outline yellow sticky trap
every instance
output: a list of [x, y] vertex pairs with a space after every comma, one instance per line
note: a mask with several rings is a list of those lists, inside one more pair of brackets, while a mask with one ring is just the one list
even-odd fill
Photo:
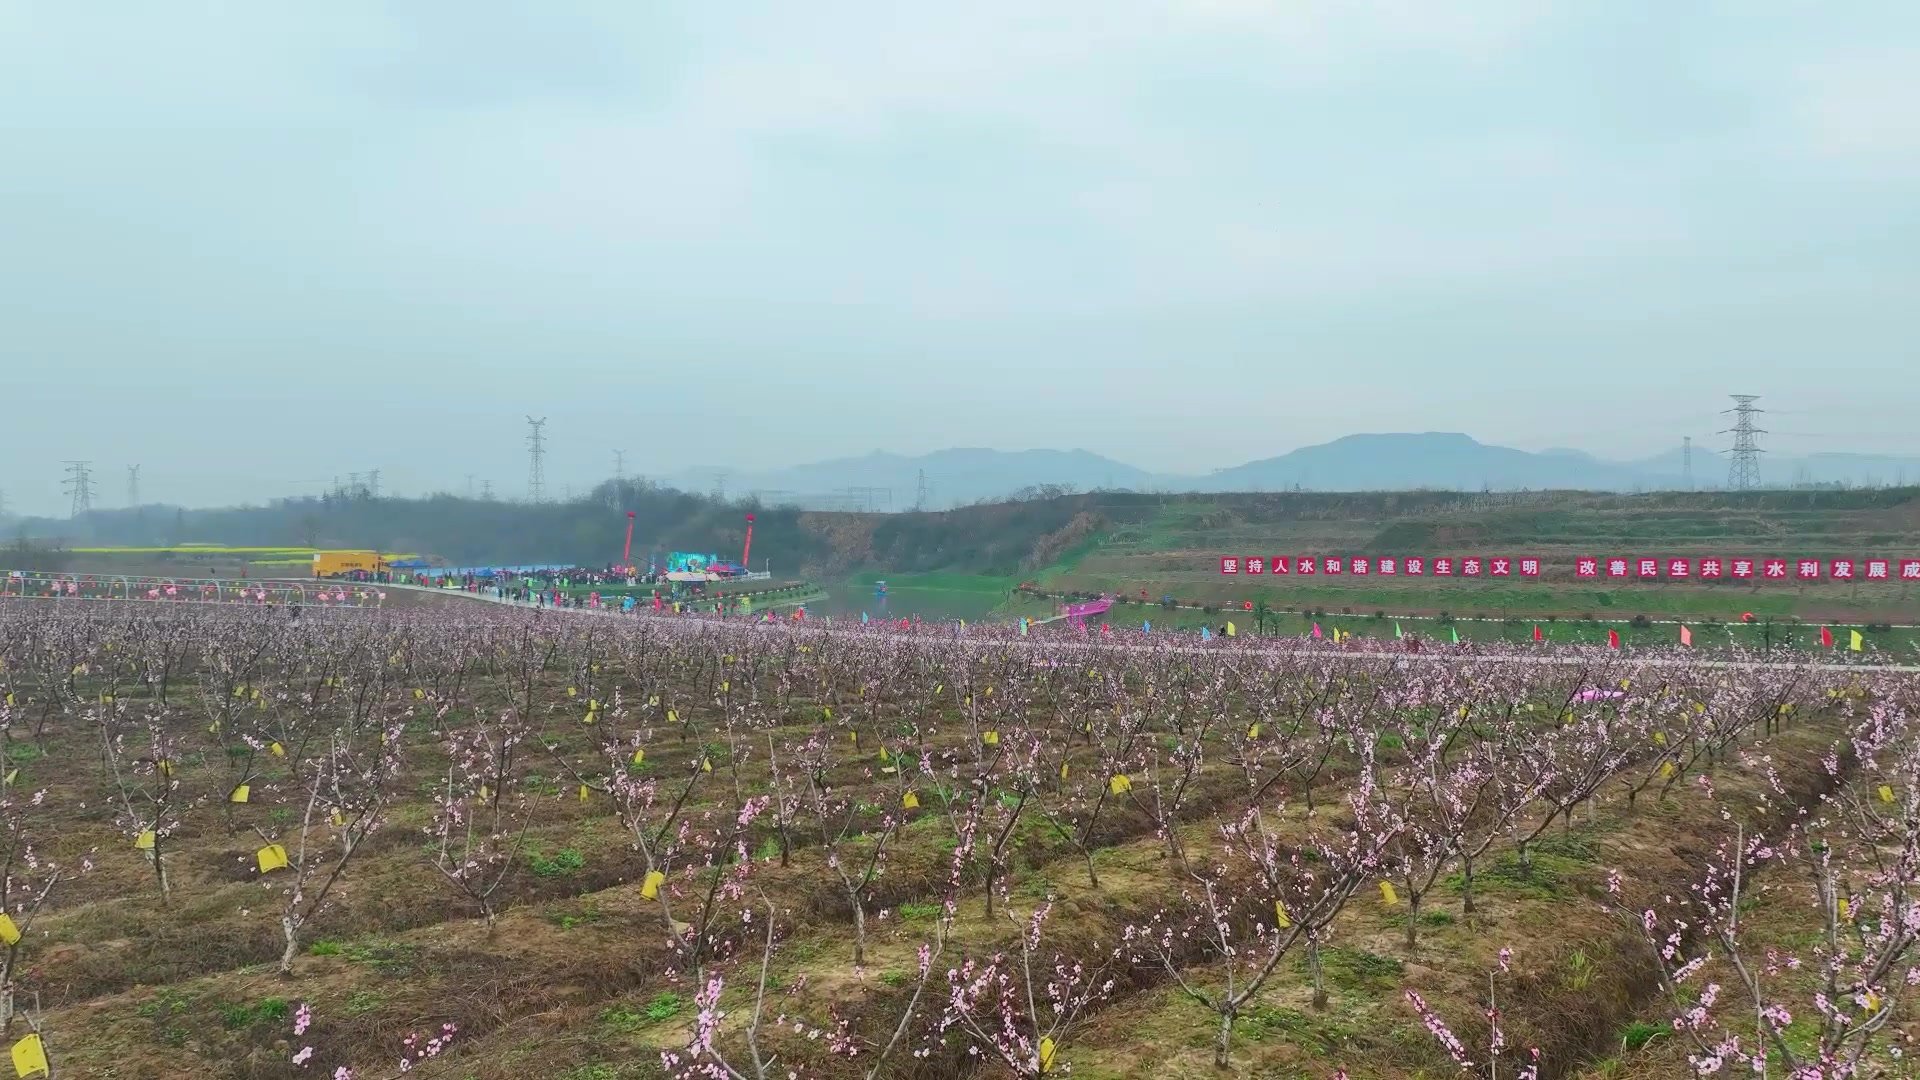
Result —
[[858, 744], [858, 733], [854, 730], [850, 730], [849, 733], [850, 743], [857, 747]]
[[232, 803], [245, 803], [249, 802], [250, 792], [250, 785], [246, 784], [242, 784], [235, 787], [230, 794], [229, 801]]
[[600, 666], [597, 662], [590, 665], [590, 673], [598, 674], [600, 670]]
[[1620, 683], [1620, 689], [1624, 691], [1630, 688], [1630, 679], [1622, 679]]
[[886, 747], [882, 745], [879, 751], [879, 760], [883, 763], [887, 763], [891, 761], [891, 756]]
[[596, 717], [595, 710], [589, 709], [582, 718], [582, 724], [594, 724]]
[[155, 847], [156, 839], [156, 833], [152, 830], [144, 830], [137, 837], [135, 843], [136, 849], [150, 851]]
[[7, 771], [4, 778], [4, 782], [10, 785], [16, 781], [18, 776], [18, 766]]
[[1291, 921], [1281, 901], [1276, 900], [1275, 904], [1276, 924], [1279, 929], [1286, 929], [1291, 927]]
[[997, 746], [999, 743], [999, 733], [995, 730], [989, 730], [983, 733], [982, 740], [985, 745], [990, 746]]
[[919, 807], [920, 803], [915, 792], [909, 790], [903, 794], [902, 801], [903, 808], [908, 809], [914, 809]]
[[276, 757], [285, 757], [285, 750], [281, 743], [277, 742], [270, 743], [269, 752]]
[[601, 706], [597, 699], [590, 699], [588, 707], [588, 711], [591, 713], [600, 710]]
[[985, 691], [986, 696], [992, 696], [994, 692], [993, 686], [989, 685]]
[[1652, 740], [1656, 745], [1663, 746], [1667, 745], [1667, 738], [1663, 732], [1659, 731], [1655, 731], [1652, 735]]
[[167, 761], [163, 759], [156, 762], [156, 769], [159, 775], [163, 776], [170, 776], [172, 771], [171, 764]]
[[1674, 776], [1676, 769], [1671, 761], [1662, 761], [1659, 771], [1659, 776], [1664, 779], [1669, 779]]
[[252, 699], [256, 701], [262, 700], [262, 693], [258, 688], [252, 689]]
[[1704, 703], [1695, 702], [1695, 710], [1696, 714], [1703, 714], [1706, 710]]
[[1130, 778], [1124, 774], [1115, 774], [1110, 778], [1109, 789], [1112, 794], [1119, 795], [1130, 791], [1131, 786]]
[[646, 873], [641, 886], [640, 894], [643, 899], [651, 900], [657, 899], [660, 886], [665, 883], [665, 874], [657, 869]]
[[971, 706], [973, 702], [973, 696], [969, 694], [964, 697], [963, 702], [966, 706]]
[[1864, 996], [1865, 1009], [1870, 1013], [1874, 1013], [1878, 1011], [1880, 1003], [1878, 995], [1871, 991], [1867, 991]]
[[1889, 785], [1880, 785], [1877, 790], [1877, 793], [1882, 802], [1890, 804], [1894, 801], [1894, 793]]
[[10, 692], [5, 695], [5, 704], [10, 707], [15, 706], [15, 695]]
[[1052, 1037], [1043, 1037], [1040, 1042], [1038, 1050], [1038, 1058], [1039, 1072], [1044, 1073], [1049, 1072], [1053, 1066], [1056, 1052], [1056, 1046]]
[[106, 704], [112, 703], [114, 699], [113, 695], [109, 694], [102, 694], [100, 699], [101, 703]]
[[643, 763], [645, 758], [645, 753], [644, 748], [636, 748], [631, 757], [631, 764], [635, 765], [639, 765]]
[[1261, 731], [1261, 726], [1257, 723], [1250, 725], [1247, 734], [1247, 738], [1251, 740], [1258, 739]]
[[22, 935], [19, 929], [11, 917], [4, 913], [0, 913], [0, 943], [10, 946], [17, 944], [21, 939]]
[[935, 686], [933, 693], [936, 697], [944, 690], [944, 683], [940, 683]]
[[346, 823], [343, 813], [340, 810], [336, 809], [332, 812], [331, 819], [332, 824], [336, 827], [344, 827]]
[[33, 1077], [50, 1075], [50, 1070], [40, 1035], [36, 1034], [27, 1035], [13, 1045], [11, 1052], [12, 1062], [18, 1076], [24, 1080]]
[[586, 784], [579, 785], [578, 794], [580, 801], [585, 802], [589, 801], [590, 797], [590, 789]]
[[1459, 707], [1458, 714], [1459, 718], [1464, 719], [1468, 717], [1469, 713], [1469, 706], [1463, 705]]
[[478, 790], [477, 796], [480, 801], [485, 802], [490, 800], [491, 794], [489, 786], [482, 784]]
[[1083, 733], [1090, 734], [1092, 733], [1092, 724], [1090, 719], [1083, 724]]
[[719, 690], [722, 692], [727, 692], [730, 688], [730, 680], [722, 680], [719, 685]]
[[413, 695], [416, 700], [424, 700], [424, 691], [420, 688], [414, 688], [412, 691]]
[[669, 723], [678, 723], [677, 711], [669, 708], [667, 715], [667, 719]]
[[830, 707], [824, 706], [822, 708], [823, 719], [831, 720], [833, 715]]
[[659, 707], [660, 701], [659, 696], [650, 696], [647, 704], [649, 708]]
[[1396, 889], [1391, 882], [1384, 881], [1380, 882], [1380, 891], [1383, 903], [1389, 906], [1396, 906], [1399, 901]]
[[256, 853], [257, 862], [260, 872], [265, 873], [276, 869], [288, 867], [289, 863], [284, 847], [278, 844], [269, 844], [259, 849]]
[[702, 773], [712, 773], [713, 767], [710, 758], [703, 757], [700, 765]]
[[1063, 781], [1067, 780], [1069, 776], [1069, 764], [1063, 762], [1060, 768], [1060, 779]]
[[1845, 898], [1839, 898], [1837, 901], [1837, 910], [1839, 918], [1843, 921], [1850, 921], [1850, 906], [1849, 901]]

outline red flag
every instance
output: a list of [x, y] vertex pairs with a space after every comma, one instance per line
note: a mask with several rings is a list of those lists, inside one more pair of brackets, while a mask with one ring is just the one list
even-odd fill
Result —
[[1540, 626], [1536, 624], [1533, 628], [1532, 637], [1533, 641], [1538, 642], [1543, 641], [1543, 632]]
[[1691, 645], [1691, 633], [1688, 627], [1682, 625], [1679, 630], [1680, 645], [1690, 647]]
[[1826, 626], [1822, 626], [1820, 633], [1820, 642], [1823, 647], [1831, 648], [1835, 642], [1830, 628]]
[[1620, 638], [1616, 629], [1608, 629], [1608, 646], [1613, 649], [1620, 649]]

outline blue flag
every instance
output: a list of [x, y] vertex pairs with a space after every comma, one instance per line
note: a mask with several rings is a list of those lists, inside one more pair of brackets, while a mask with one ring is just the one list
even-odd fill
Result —
[[862, 625], [867, 625], [869, 622], [869, 614], [863, 611], [861, 618]]
[[1022, 617], [1019, 622], [1019, 633], [1023, 636], [1028, 635], [1029, 621], [1026, 617]]
[[1210, 629], [1207, 627], [1203, 626], [1201, 636], [1202, 641], [1209, 641], [1212, 635]]
[[1151, 626], [1150, 621], [1143, 621], [1143, 633], [1151, 633]]

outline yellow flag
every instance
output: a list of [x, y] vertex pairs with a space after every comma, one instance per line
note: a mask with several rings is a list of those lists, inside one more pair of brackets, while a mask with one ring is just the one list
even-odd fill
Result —
[[1236, 636], [1237, 632], [1237, 628], [1234, 622], [1230, 621], [1226, 625], [1226, 634], [1230, 637]]
[[156, 840], [156, 833], [152, 830], [144, 830], [136, 837], [135, 847], [140, 850], [153, 850]]
[[1067, 763], [1063, 762], [1060, 768], [1060, 779], [1063, 781], [1067, 780], [1069, 776], [1069, 766]]
[[275, 742], [270, 745], [269, 749], [272, 755], [276, 757], [285, 757], [285, 752], [284, 747], [279, 742]]
[[587, 785], [581, 784], [578, 790], [578, 794], [580, 801], [585, 802], [590, 800], [590, 790]]
[[1056, 1046], [1052, 1037], [1042, 1037], [1039, 1046], [1039, 1072], [1044, 1073], [1050, 1071], [1053, 1066], [1056, 1052]]
[[276, 844], [269, 844], [259, 849], [256, 853], [257, 864], [262, 873], [289, 866], [287, 854], [283, 846]]
[[703, 757], [701, 763], [701, 771], [705, 773], [711, 773], [713, 769], [710, 758]]
[[1882, 802], [1891, 804], [1894, 800], [1894, 793], [1889, 785], [1879, 785], [1877, 793]]
[[1130, 778], [1124, 774], [1116, 774], [1111, 777], [1109, 787], [1111, 793], [1115, 795], [1126, 793], [1131, 787]]
[[18, 943], [23, 935], [11, 917], [4, 913], [0, 913], [0, 943], [10, 946]]
[[910, 790], [903, 794], [902, 800], [902, 804], [905, 809], [911, 809], [918, 808], [920, 804], [916, 793]]
[[1257, 723], [1252, 723], [1248, 729], [1247, 736], [1250, 740], [1259, 738], [1261, 730], [1261, 726]]
[[14, 1044], [11, 1051], [12, 1061], [17, 1074], [23, 1080], [37, 1076], [45, 1076], [51, 1074], [40, 1035], [36, 1034], [29, 1034]]
[[1396, 906], [1399, 901], [1394, 885], [1387, 881], [1381, 881], [1380, 890], [1383, 902], [1389, 906]]
[[1275, 900], [1276, 925], [1280, 929], [1286, 929], [1291, 927], [1291, 921], [1281, 901]]
[[1850, 632], [1850, 643], [1849, 647], [1851, 651], [1863, 651], [1863, 638], [1861, 633], [1857, 629]]
[[658, 870], [648, 871], [643, 880], [640, 893], [643, 899], [653, 900], [657, 898], [659, 889], [666, 879], [664, 873]]
[[245, 803], [249, 802], [250, 790], [250, 785], [246, 784], [237, 785], [230, 794], [229, 801], [232, 803]]
[[638, 765], [644, 763], [645, 753], [644, 748], [636, 748], [633, 753], [631, 759], [631, 764]]
[[999, 743], [999, 736], [997, 730], [989, 730], [983, 733], [983, 743], [988, 746], [997, 746]]

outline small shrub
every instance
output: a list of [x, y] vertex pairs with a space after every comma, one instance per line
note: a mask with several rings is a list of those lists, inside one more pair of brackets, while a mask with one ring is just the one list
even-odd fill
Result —
[[550, 878], [569, 876], [577, 873], [584, 868], [585, 862], [583, 854], [575, 849], [567, 848], [557, 852], [550, 858], [536, 852], [530, 852], [528, 856], [529, 868], [537, 877]]
[[644, 1010], [644, 1014], [649, 1021], [658, 1023], [670, 1019], [679, 1014], [685, 1006], [685, 1001], [679, 994], [669, 991], [663, 991], [650, 1000]]
[[1645, 629], [1650, 628], [1653, 624], [1651, 619], [1647, 616], [1643, 614], [1637, 614], [1629, 621], [1629, 625], [1637, 629]]
[[1666, 1023], [1651, 1023], [1643, 1021], [1636, 1021], [1629, 1024], [1624, 1031], [1621, 1042], [1624, 1050], [1637, 1051], [1643, 1049], [1655, 1039], [1671, 1035], [1671, 1027]]
[[308, 950], [309, 954], [315, 956], [338, 956], [343, 954], [345, 948], [340, 942], [328, 940], [320, 940], [311, 944]]

